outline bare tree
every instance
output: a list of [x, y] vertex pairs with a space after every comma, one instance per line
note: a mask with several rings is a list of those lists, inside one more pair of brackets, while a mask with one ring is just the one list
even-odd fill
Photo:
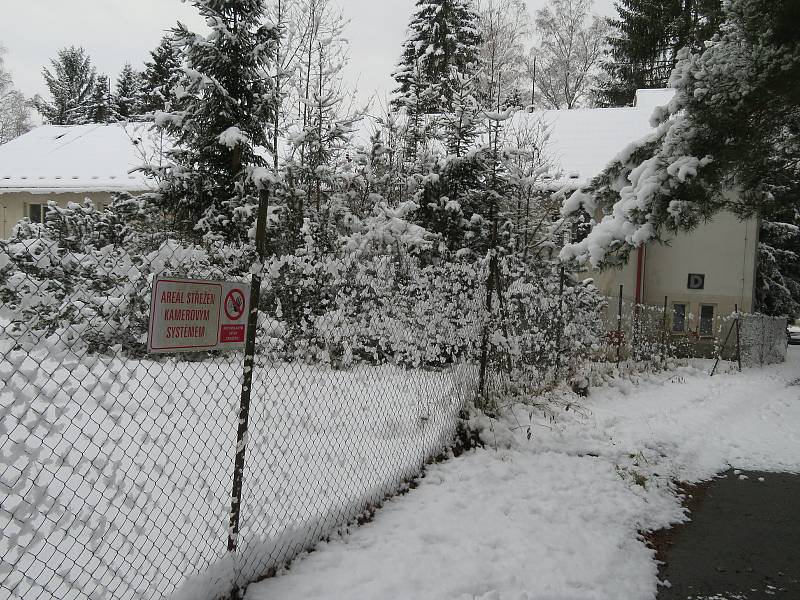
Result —
[[585, 100], [595, 79], [605, 48], [608, 26], [599, 16], [590, 14], [592, 0], [551, 0], [549, 6], [537, 11], [535, 22], [540, 43], [535, 50], [537, 58], [536, 85], [538, 97], [543, 104], [551, 108], [576, 108]]
[[[295, 4], [289, 17], [294, 33], [287, 38], [284, 51], [285, 63], [282, 69], [287, 85], [285, 95], [289, 96], [288, 101], [296, 107], [297, 120], [295, 130], [307, 132], [312, 123], [319, 125], [317, 117], [323, 112], [332, 118], [331, 106], [341, 105], [341, 97], [344, 93], [344, 86], [341, 74], [343, 68], [348, 61], [348, 44], [342, 34], [347, 23], [338, 7], [330, 0], [304, 0]], [[308, 145], [304, 141], [300, 146], [301, 163], [309, 152]], [[320, 103], [325, 104], [324, 109], [320, 109]]]
[[477, 0], [476, 5], [482, 42], [480, 50], [479, 99], [484, 107], [492, 109], [508, 105], [521, 103], [521, 84], [524, 78], [525, 64], [525, 46], [530, 33], [530, 19], [524, 0]]
[[4, 67], [3, 55], [6, 51], [4, 47], [0, 46], [0, 145], [26, 132], [31, 129], [29, 104], [22, 93], [14, 88], [11, 74]]
[[[276, 46], [274, 70], [267, 75], [274, 80], [276, 101], [275, 121], [270, 124], [272, 144], [277, 148], [273, 160], [273, 168], [278, 169], [280, 139], [295, 137], [309, 126], [314, 96], [319, 93], [320, 79], [325, 90], [342, 90], [341, 68], [347, 61], [347, 43], [342, 35], [343, 29], [347, 24], [340, 11], [331, 0], [273, 0], [269, 9], [269, 16], [280, 32]], [[301, 144], [300, 151], [306, 153], [305, 145]]]

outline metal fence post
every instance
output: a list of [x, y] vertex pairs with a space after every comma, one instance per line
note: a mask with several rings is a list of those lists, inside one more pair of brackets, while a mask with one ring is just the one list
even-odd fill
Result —
[[[254, 269], [251, 278], [251, 288], [243, 371], [234, 465], [228, 541], [228, 551], [232, 553], [237, 551], [240, 525], [240, 515], [242, 495], [243, 477], [247, 439], [255, 348], [255, 344], [261, 284], [261, 269]], [[259, 264], [263, 265], [265, 254], [266, 225], [269, 200], [269, 190], [263, 187], [259, 192], [259, 201], [256, 228], [256, 237], [255, 241]], [[230, 599], [235, 600], [239, 598], [238, 582], [234, 581]]]
[[664, 365], [666, 365], [667, 354], [668, 350], [667, 339], [668, 339], [667, 326], [667, 312], [668, 296], [665, 295], [664, 300], [663, 312], [662, 317], [662, 347], [663, 345], [662, 357]]
[[736, 341], [737, 347], [736, 352], [738, 367], [738, 369], [741, 373], [742, 368], [741, 351], [740, 326], [740, 315], [738, 309], [738, 304], [735, 304], [736, 319], [735, 323], [736, 327]]
[[620, 284], [619, 289], [618, 309], [617, 326], [617, 357], [616, 362], [618, 368], [621, 361], [622, 333], [622, 313], [623, 291], [623, 284]]
[[559, 300], [558, 323], [556, 334], [556, 346], [555, 369], [555, 374], [556, 380], [558, 380], [560, 371], [561, 340], [564, 327], [563, 308], [563, 301], [564, 283], [565, 269], [562, 265], [559, 272]]

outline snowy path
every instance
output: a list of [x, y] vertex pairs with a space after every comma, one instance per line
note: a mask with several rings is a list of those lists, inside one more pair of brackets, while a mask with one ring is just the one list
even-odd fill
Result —
[[657, 572], [652, 553], [638, 537], [638, 529], [659, 528], [684, 517], [670, 479], [703, 479], [731, 467], [800, 473], [800, 348], [790, 348], [788, 364], [709, 377], [698, 369], [686, 368], [596, 390], [580, 409], [558, 414], [555, 424], [534, 415], [531, 441], [525, 440], [529, 413], [520, 406], [514, 414], [523, 427], [513, 432], [501, 424], [483, 435], [497, 441], [498, 449], [481, 450], [430, 468], [419, 488], [386, 504], [373, 521], [301, 558], [283, 575], [249, 587], [248, 600], [286, 599], [323, 599], [640, 600], [656, 598]]

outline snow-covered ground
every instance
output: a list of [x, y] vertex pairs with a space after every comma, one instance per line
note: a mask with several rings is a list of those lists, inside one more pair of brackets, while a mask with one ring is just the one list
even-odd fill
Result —
[[730, 468], [800, 472], [800, 348], [790, 348], [787, 364], [735, 373], [728, 365], [711, 379], [705, 362], [664, 374], [648, 375], [593, 390], [589, 398], [556, 414], [553, 420], [519, 406], [499, 423], [484, 422], [483, 436], [492, 446], [431, 467], [417, 490], [388, 502], [371, 522], [325, 544], [294, 562], [288, 571], [249, 588], [247, 600], [291, 599], [540, 600], [642, 600], [655, 598], [658, 582], [654, 555], [638, 533], [686, 519], [672, 481], [705, 479]]
[[0, 600], [11, 597], [23, 599], [122, 598], [163, 598], [180, 588], [179, 595], [193, 600], [212, 599], [231, 590], [232, 579], [252, 580], [381, 498], [418, 473], [426, 457], [439, 452], [452, 435], [461, 403], [452, 372], [423, 372], [388, 366], [361, 366], [346, 370], [284, 364], [257, 367], [254, 376], [248, 451], [245, 467], [240, 546], [233, 565], [226, 548], [241, 372], [241, 357], [234, 354], [212, 360], [121, 360], [88, 356], [55, 358], [44, 349], [29, 353], [0, 344], [0, 500]]

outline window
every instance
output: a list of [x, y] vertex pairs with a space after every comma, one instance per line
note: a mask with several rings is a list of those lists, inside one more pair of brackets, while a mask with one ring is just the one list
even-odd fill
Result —
[[686, 304], [680, 303], [674, 303], [673, 308], [672, 329], [673, 333], [685, 333], [686, 321]]
[[702, 337], [709, 337], [713, 336], [714, 312], [714, 305], [701, 305], [700, 312], [700, 320], [699, 335]]
[[43, 223], [43, 214], [44, 212], [42, 204], [28, 204], [28, 217], [32, 223]]

